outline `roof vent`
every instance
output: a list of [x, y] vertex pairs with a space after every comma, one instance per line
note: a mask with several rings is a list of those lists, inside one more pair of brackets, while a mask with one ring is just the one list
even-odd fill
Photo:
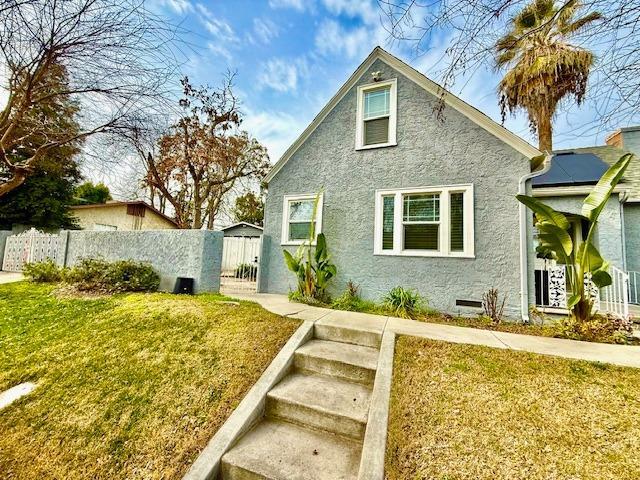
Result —
[[382, 72], [380, 71], [376, 71], [371, 73], [372, 78], [374, 82], [377, 82], [381, 80], [382, 76]]

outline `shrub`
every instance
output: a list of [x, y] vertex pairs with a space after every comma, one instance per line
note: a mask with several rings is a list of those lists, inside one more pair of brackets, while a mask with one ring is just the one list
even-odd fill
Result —
[[390, 290], [383, 299], [384, 306], [390, 310], [395, 315], [405, 318], [414, 318], [417, 313], [421, 310], [425, 302], [424, 301], [417, 291], [397, 286]]
[[24, 264], [22, 273], [32, 282], [41, 283], [58, 282], [63, 280], [65, 269], [61, 268], [51, 259], [47, 259], [43, 261]]
[[251, 279], [256, 280], [257, 278], [257, 265], [253, 264], [244, 263], [237, 266], [235, 272], [235, 278]]
[[484, 314], [492, 320], [493, 324], [500, 324], [502, 320], [505, 302], [507, 296], [503, 297], [501, 304], [499, 300], [499, 293], [497, 289], [491, 288], [490, 290], [482, 295], [482, 305], [484, 312]]
[[345, 291], [332, 303], [332, 308], [350, 311], [362, 311], [362, 301], [359, 294], [359, 286], [350, 280], [347, 284]]
[[326, 307], [327, 304], [320, 300], [313, 297], [306, 296], [297, 290], [291, 290], [288, 294], [288, 299], [293, 302], [301, 303], [313, 306]]
[[625, 344], [630, 342], [632, 331], [632, 322], [628, 319], [623, 319], [610, 315], [603, 315], [597, 314], [587, 321], [582, 321], [572, 316], [565, 317], [556, 324], [557, 336], [565, 338], [594, 342], [616, 343]]
[[128, 260], [124, 260], [113, 262], [108, 262], [102, 259], [88, 258], [82, 260], [70, 270], [67, 276], [67, 281], [75, 285], [78, 290], [102, 291], [109, 292], [140, 291], [154, 291], [158, 289], [160, 281], [159, 275], [154, 270], [150, 264]]

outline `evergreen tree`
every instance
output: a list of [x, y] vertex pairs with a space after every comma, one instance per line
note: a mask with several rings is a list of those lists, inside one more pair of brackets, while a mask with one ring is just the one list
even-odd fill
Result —
[[237, 198], [236, 197], [235, 207], [233, 211], [234, 218], [236, 222], [245, 222], [256, 225], [261, 226], [263, 225], [264, 211], [264, 203], [261, 197], [250, 191]]

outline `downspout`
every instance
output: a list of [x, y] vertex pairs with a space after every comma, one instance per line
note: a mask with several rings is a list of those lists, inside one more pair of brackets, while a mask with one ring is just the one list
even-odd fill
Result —
[[[521, 304], [521, 314], [523, 322], [529, 323], [529, 307], [528, 284], [528, 260], [527, 215], [527, 209], [525, 205], [519, 202], [519, 229], [520, 251], [520, 276]], [[544, 161], [542, 169], [526, 174], [520, 178], [518, 186], [518, 195], [526, 195], [526, 185], [527, 181], [544, 174], [549, 171], [551, 164], [551, 155], [547, 154]]]

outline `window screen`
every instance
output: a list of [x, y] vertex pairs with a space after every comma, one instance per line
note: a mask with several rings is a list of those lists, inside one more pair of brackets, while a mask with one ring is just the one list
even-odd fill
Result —
[[312, 222], [314, 201], [312, 198], [308, 200], [301, 200], [291, 201], [289, 204], [289, 240], [304, 240], [310, 238], [310, 230]]
[[413, 194], [413, 195], [404, 195], [403, 216], [403, 222], [424, 222], [439, 221], [439, 214], [440, 194]]
[[389, 126], [390, 104], [390, 87], [364, 92], [364, 145], [371, 145], [389, 142]]

